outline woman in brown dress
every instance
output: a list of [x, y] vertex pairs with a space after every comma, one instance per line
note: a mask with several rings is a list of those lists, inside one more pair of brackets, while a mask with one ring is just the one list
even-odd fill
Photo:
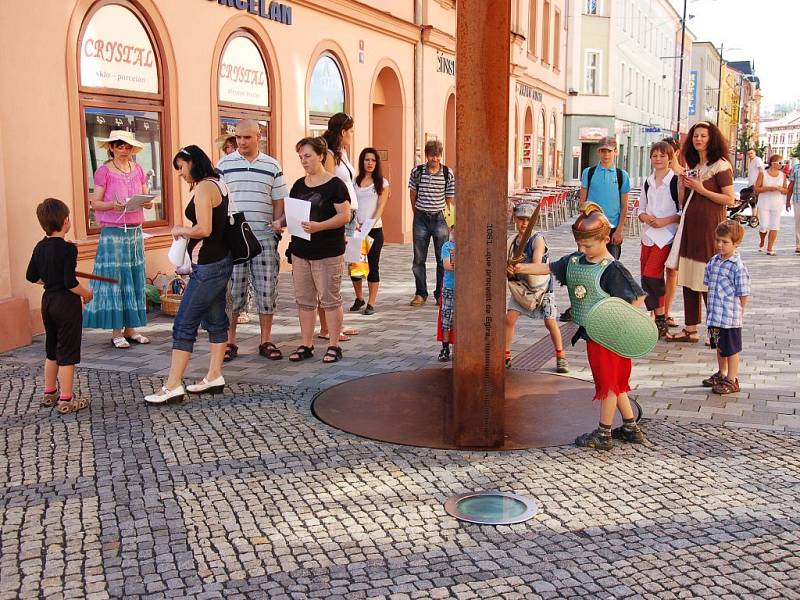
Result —
[[677, 284], [683, 287], [685, 326], [680, 333], [666, 336], [666, 340], [672, 342], [698, 342], [697, 327], [702, 317], [702, 303], [706, 299], [707, 288], [704, 284], [705, 266], [715, 253], [715, 229], [725, 218], [725, 208], [735, 201], [732, 166], [727, 160], [728, 146], [717, 126], [701, 120], [691, 127], [687, 135], [690, 142], [683, 145], [683, 157], [687, 170], [680, 178], [686, 195], [682, 217], [673, 250], [667, 262], [668, 267], [677, 268], [678, 274]]

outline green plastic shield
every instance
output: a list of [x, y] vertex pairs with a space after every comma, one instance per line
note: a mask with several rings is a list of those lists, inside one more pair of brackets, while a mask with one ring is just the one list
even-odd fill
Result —
[[654, 322], [647, 313], [616, 297], [609, 297], [597, 303], [589, 312], [586, 319], [585, 329], [589, 337], [599, 344], [622, 356], [630, 358], [638, 358], [646, 355], [653, 350], [658, 340], [658, 331]]

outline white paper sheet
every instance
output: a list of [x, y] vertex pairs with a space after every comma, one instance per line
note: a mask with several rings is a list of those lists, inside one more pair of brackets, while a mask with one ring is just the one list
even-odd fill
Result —
[[366, 219], [360, 230], [356, 230], [354, 233], [354, 239], [362, 240], [368, 236], [375, 223], [375, 219]]
[[305, 200], [287, 197], [284, 202], [284, 207], [287, 225], [287, 229], [290, 235], [302, 238], [307, 240], [311, 240], [311, 234], [304, 231], [300, 223], [310, 221], [310, 213], [311, 203]]
[[665, 227], [659, 228], [649, 227], [645, 232], [650, 239], [660, 248], [662, 248], [672, 242], [675, 234]]
[[139, 194], [133, 196], [126, 201], [125, 208], [125, 212], [131, 212], [136, 211], [142, 208], [142, 205], [152, 201], [159, 196], [156, 194]]
[[346, 245], [344, 257], [345, 262], [361, 262], [361, 240], [354, 237], [346, 237]]

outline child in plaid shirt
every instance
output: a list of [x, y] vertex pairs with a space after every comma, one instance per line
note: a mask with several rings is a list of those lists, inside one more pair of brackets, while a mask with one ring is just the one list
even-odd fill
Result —
[[750, 290], [750, 276], [737, 250], [744, 236], [744, 229], [741, 224], [728, 219], [718, 225], [715, 232], [715, 243], [718, 253], [710, 260], [705, 269], [704, 282], [708, 288], [707, 307], [707, 323], [711, 346], [717, 350], [718, 371], [702, 382], [705, 387], [712, 387], [714, 393], [721, 394], [735, 393], [740, 391], [738, 376], [739, 357], [742, 347], [741, 333], [742, 321]]

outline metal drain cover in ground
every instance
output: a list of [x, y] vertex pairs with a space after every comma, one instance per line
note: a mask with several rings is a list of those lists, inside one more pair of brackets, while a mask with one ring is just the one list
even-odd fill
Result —
[[511, 493], [495, 491], [483, 491], [462, 494], [449, 498], [445, 504], [445, 510], [452, 516], [460, 520], [477, 524], [500, 525], [519, 523], [532, 518], [538, 511], [538, 506], [533, 500]]

